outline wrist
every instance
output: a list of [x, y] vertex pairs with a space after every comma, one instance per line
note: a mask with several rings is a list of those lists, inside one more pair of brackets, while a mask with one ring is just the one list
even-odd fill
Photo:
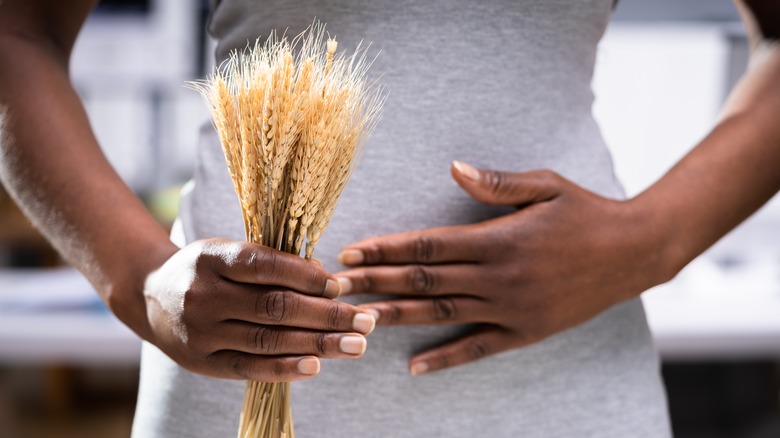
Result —
[[687, 263], [675, 234], [676, 230], [673, 220], [669, 220], [668, 214], [661, 208], [660, 204], [641, 195], [623, 202], [627, 213], [626, 217], [629, 239], [632, 243], [632, 247], [628, 250], [635, 262], [635, 269], [644, 272], [643, 279], [644, 283], [637, 288], [640, 293], [673, 279], [677, 274]]
[[107, 287], [103, 294], [104, 301], [109, 309], [115, 316], [143, 339], [153, 342], [153, 333], [147, 315], [144, 293], [144, 287], [147, 277], [165, 263], [179, 248], [166, 238], [136, 244], [124, 251], [122, 255], [117, 257], [116, 265]]
[[628, 209], [630, 217], [629, 223], [632, 228], [631, 233], [636, 239], [636, 245], [639, 249], [638, 258], [640, 258], [639, 269], [643, 269], [647, 274], [647, 284], [644, 290], [667, 282], [674, 278], [684, 266], [688, 264], [691, 260], [684, 246], [684, 239], [677, 235], [679, 230], [675, 223], [674, 216], [665, 210], [662, 203], [643, 193], [637, 197], [624, 201]]

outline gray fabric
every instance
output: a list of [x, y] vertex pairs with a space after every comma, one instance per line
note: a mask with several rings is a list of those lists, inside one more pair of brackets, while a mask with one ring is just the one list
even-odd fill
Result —
[[[382, 51], [373, 68], [391, 91], [383, 117], [316, 253], [330, 270], [339, 270], [334, 257], [342, 246], [368, 236], [436, 226], [473, 222], [501, 214], [508, 210], [483, 206], [467, 197], [452, 181], [447, 167], [454, 158], [482, 167], [516, 171], [549, 168], [598, 193], [617, 198], [624, 196], [613, 172], [611, 160], [591, 113], [593, 98], [590, 85], [597, 46], [610, 16], [612, 0], [425, 0], [348, 1], [344, 0], [277, 1], [222, 0], [211, 19], [210, 30], [219, 41], [217, 58], [276, 28], [296, 35], [317, 17], [328, 23], [328, 30], [348, 49], [361, 37]], [[299, 437], [512, 437], [664, 437], [670, 435], [666, 404], [655, 352], [639, 299], [615, 307], [587, 323], [532, 346], [497, 355], [466, 366], [416, 378], [406, 372], [409, 356], [463, 332], [466, 327], [430, 327], [380, 328], [370, 336], [368, 353], [361, 360], [325, 360], [320, 377], [292, 385], [296, 430]], [[213, 437], [235, 435], [244, 384], [201, 377], [183, 370], [148, 343], [143, 350], [142, 377], [134, 431], [134, 437]], [[194, 187], [183, 199], [181, 217], [185, 241], [212, 236], [243, 239], [241, 214], [212, 128], [203, 128]]]

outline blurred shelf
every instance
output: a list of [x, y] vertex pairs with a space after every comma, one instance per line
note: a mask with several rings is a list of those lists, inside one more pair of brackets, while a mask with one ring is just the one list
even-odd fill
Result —
[[140, 361], [140, 353], [141, 341], [136, 335], [107, 312], [85, 311], [60, 311], [35, 314], [0, 314], [0, 363], [11, 365], [26, 365], [57, 364], [81, 366], [108, 365], [136, 366]]
[[708, 298], [700, 296], [690, 296], [685, 289], [670, 284], [647, 292], [643, 297], [650, 327], [658, 349], [663, 359], [669, 361], [734, 361], [763, 359], [780, 360], [780, 292], [774, 297], [741, 297], [736, 294], [728, 298]]
[[140, 357], [140, 340], [135, 334], [116, 319], [102, 304], [93, 288], [79, 272], [71, 268], [51, 269], [10, 269], [0, 270], [0, 363], [28, 365], [32, 364], [95, 365], [137, 365]]
[[652, 1], [640, 0], [619, 0], [614, 15], [614, 19], [620, 21], [640, 21], [644, 22], [653, 21], [689, 21], [724, 22], [739, 20], [738, 12], [730, 0], [656, 0]]
[[780, 229], [779, 221], [765, 209], [729, 234], [706, 253], [690, 264], [671, 282], [648, 291], [643, 296], [649, 323], [659, 350], [664, 358], [670, 360], [730, 360], [761, 359], [780, 360], [780, 249], [777, 245]]

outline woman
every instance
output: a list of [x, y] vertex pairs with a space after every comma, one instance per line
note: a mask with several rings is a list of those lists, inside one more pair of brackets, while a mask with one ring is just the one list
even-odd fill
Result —
[[[234, 433], [244, 384], [216, 379], [295, 380], [293, 406], [299, 436], [669, 436], [669, 424], [657, 363], [638, 294], [666, 280], [780, 189], [780, 130], [774, 120], [780, 105], [780, 50], [762, 41], [778, 37], [778, 8], [769, 2], [740, 2], [760, 58], [734, 93], [716, 130], [672, 171], [642, 195], [625, 201], [591, 112], [590, 84], [596, 48], [611, 14], [612, 0], [365, 2], [327, 1], [263, 2], [224, 0], [213, 8], [209, 29], [218, 40], [217, 59], [274, 29], [303, 30], [316, 15], [346, 48], [362, 38], [383, 50], [373, 67], [391, 91], [381, 122], [318, 250], [326, 268], [236, 241], [242, 238], [240, 215], [214, 133], [204, 130], [194, 185], [182, 203], [180, 251], [167, 238], [104, 161], [65, 74], [71, 44], [92, 2], [6, 1], [0, 5], [0, 83], [15, 85], [0, 89], [0, 101], [5, 107], [2, 180], [57, 247], [93, 281], [111, 310], [146, 340], [134, 436], [222, 436]], [[335, 276], [337, 257], [352, 268]], [[364, 338], [377, 322], [377, 328], [364, 355]]]

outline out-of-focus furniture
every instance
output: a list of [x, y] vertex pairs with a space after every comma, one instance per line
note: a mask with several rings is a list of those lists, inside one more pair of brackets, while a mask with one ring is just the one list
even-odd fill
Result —
[[725, 237], [710, 250], [682, 271], [674, 281], [647, 292], [643, 296], [650, 325], [660, 351], [665, 359], [675, 361], [729, 361], [767, 359], [780, 362], [780, 220], [770, 215], [771, 211], [767, 208]]
[[140, 349], [140, 339], [104, 308], [92, 287], [78, 272], [71, 268], [58, 268], [48, 270], [28, 269], [0, 270], [0, 364], [35, 365], [57, 364], [77, 366], [112, 365], [134, 366], [138, 364]]

